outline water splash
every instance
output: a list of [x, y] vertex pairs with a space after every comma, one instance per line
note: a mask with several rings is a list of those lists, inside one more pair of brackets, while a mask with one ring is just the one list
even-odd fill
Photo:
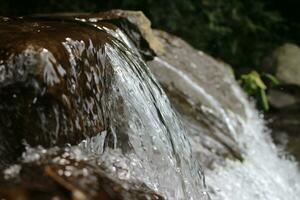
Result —
[[[102, 80], [102, 88], [105, 88], [101, 98], [104, 123], [103, 124], [106, 129], [106, 133], [99, 137], [85, 141], [79, 145], [99, 154], [110, 172], [116, 171], [118, 178], [129, 181], [137, 179], [167, 199], [204, 199], [208, 198], [203, 180], [203, 173], [197, 161], [193, 159], [191, 147], [187, 139], [184, 127], [176, 114], [171, 107], [169, 101], [164, 92], [153, 76], [144, 62], [136, 52], [133, 52], [126, 47], [119, 40], [115, 40], [110, 44], [105, 44], [103, 49], [96, 50], [101, 61], [103, 70], [99, 79]], [[79, 42], [68, 39], [68, 43], [63, 43], [67, 49], [78, 49], [70, 46], [73, 46]], [[80, 46], [88, 48], [93, 45], [91, 40], [89, 46], [80, 41]], [[70, 54], [70, 58], [75, 57], [74, 52], [68, 50]]]

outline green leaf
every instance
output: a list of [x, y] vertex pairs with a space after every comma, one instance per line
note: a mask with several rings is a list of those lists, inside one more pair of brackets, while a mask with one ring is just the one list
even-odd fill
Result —
[[260, 93], [261, 103], [264, 110], [267, 111], [269, 110], [269, 105], [266, 94], [265, 90], [260, 90]]
[[273, 85], [279, 85], [280, 83], [278, 79], [274, 76], [270, 74], [264, 74], [265, 77], [269, 80], [270, 80]]
[[[251, 72], [247, 74], [243, 74], [240, 79], [239, 82], [244, 90], [248, 95], [256, 98], [257, 102], [262, 109], [266, 111], [269, 110], [269, 105], [268, 100], [266, 94], [266, 90], [267, 88], [265, 84], [262, 80], [260, 74], [255, 71], [251, 71]], [[270, 76], [272, 79], [277, 80], [275, 77], [271, 76]]]

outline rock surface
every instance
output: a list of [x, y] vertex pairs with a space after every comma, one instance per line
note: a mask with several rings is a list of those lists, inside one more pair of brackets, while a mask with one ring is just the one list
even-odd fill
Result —
[[264, 64], [264, 69], [269, 72], [274, 74], [283, 84], [289, 84], [296, 85], [300, 86], [300, 48], [296, 45], [287, 43], [275, 50], [271, 56], [270, 57], [265, 60], [267, 60], [265, 66]]
[[31, 149], [35, 156], [39, 156], [39, 159], [33, 158], [32, 155], [24, 155], [31, 157], [32, 161], [19, 165], [12, 165], [4, 171], [4, 179], [0, 178], [0, 198], [11, 200], [29, 200], [52, 199], [56, 199], [65, 200], [69, 199], [76, 200], [88, 200], [92, 199], [111, 200], [119, 200], [123, 199], [138, 200], [163, 200], [163, 198], [145, 186], [139, 186], [143, 183], [131, 183], [131, 187], [126, 187], [122, 181], [113, 176], [108, 174], [104, 169], [100, 161], [98, 161], [96, 156], [88, 159], [94, 162], [88, 162], [78, 155], [78, 149], [66, 148], [65, 150], [53, 149], [47, 151], [41, 148], [37, 150]]
[[[1, 145], [1, 165], [16, 159], [15, 154], [19, 155], [22, 150], [22, 142], [24, 138], [31, 146], [42, 145], [46, 147], [68, 143], [74, 144], [89, 136], [97, 134], [103, 130], [103, 116], [100, 109], [100, 94], [103, 89], [99, 80], [101, 73], [98, 67], [102, 64], [97, 61], [97, 53], [94, 48], [98, 48], [112, 40], [112, 37], [104, 32], [96, 31], [91, 27], [80, 25], [75, 22], [26, 20], [1, 18], [0, 25], [0, 38], [5, 38], [0, 40], [0, 75], [1, 115], [0, 119]], [[92, 41], [98, 44], [94, 47]]]
[[151, 27], [151, 23], [147, 17], [140, 11], [116, 10], [110, 10], [110, 11], [93, 14], [85, 13], [68, 13], [45, 15], [36, 15], [43, 18], [53, 18], [75, 20], [93, 24], [97, 26], [98, 21], [100, 24], [107, 23], [111, 29], [111, 24], [116, 25], [115, 29], [119, 28], [129, 37], [131, 41], [134, 45], [145, 58], [153, 57], [154, 53], [159, 55], [164, 53], [164, 47], [163, 45], [154, 34]]
[[299, 102], [297, 98], [291, 94], [287, 93], [285, 90], [281, 89], [271, 89], [268, 91], [268, 95], [267, 95], [269, 103], [275, 108], [278, 109], [284, 109], [284, 108], [295, 104]]
[[300, 127], [300, 104], [298, 103], [299, 104], [294, 104], [268, 113], [267, 112], [266, 117], [268, 120], [268, 125], [272, 130], [272, 135], [276, 144], [278, 144], [284, 147], [287, 151], [292, 154], [299, 163], [300, 161], [300, 137], [299, 133]]
[[269, 122], [268, 124], [272, 131], [273, 138], [276, 143], [286, 146], [287, 151], [294, 155], [297, 160], [300, 161], [300, 151], [298, 147], [300, 144], [300, 136], [299, 132], [300, 128], [299, 108], [300, 100], [300, 47], [294, 44], [287, 43], [276, 49], [271, 56], [268, 57], [263, 68], [266, 72], [274, 74], [280, 82], [280, 85], [268, 91], [268, 99], [272, 108], [272, 109], [266, 116]]
[[234, 115], [243, 118], [245, 114], [244, 106], [237, 92], [240, 89], [235, 80], [231, 69], [229, 66], [212, 58], [204, 53], [193, 48], [188, 44], [179, 38], [162, 31], [155, 31], [157, 36], [165, 47], [165, 53], [148, 62], [151, 70], [162, 85], [167, 93], [171, 101], [178, 111], [183, 117], [190, 134], [194, 137], [198, 138], [199, 143], [193, 145], [194, 149], [198, 149], [199, 157], [203, 164], [208, 167], [214, 162], [219, 161], [223, 161], [225, 157], [238, 159], [242, 159], [242, 152], [236, 141], [238, 134], [236, 131], [240, 128], [238, 123], [233, 127], [229, 127], [226, 118]]

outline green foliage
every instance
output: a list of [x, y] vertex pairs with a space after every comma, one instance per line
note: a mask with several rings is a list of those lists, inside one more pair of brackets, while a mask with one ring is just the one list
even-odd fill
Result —
[[211, 44], [215, 45], [211, 50], [208, 43], [202, 48], [209, 49], [210, 53], [227, 61], [235, 67], [259, 67], [262, 58], [271, 51], [274, 47], [280, 43], [280, 34], [286, 29], [283, 18], [281, 18], [279, 14], [273, 11], [270, 11], [265, 8], [265, 1], [259, 0], [254, 1], [252, 0], [246, 0], [242, 1], [238, 0], [228, 0], [226, 1], [221, 0], [209, 1], [203, 9], [208, 22], [207, 30], [206, 31], [208, 40], [211, 40]]
[[[265, 83], [263, 81], [260, 75], [255, 71], [251, 71], [250, 73], [241, 75], [239, 82], [246, 93], [250, 96], [255, 98], [259, 107], [266, 111], [269, 110], [269, 105], [266, 94], [267, 87]], [[264, 74], [263, 76], [269, 81], [271, 82], [271, 85], [278, 85], [279, 81], [273, 76], [269, 74]]]

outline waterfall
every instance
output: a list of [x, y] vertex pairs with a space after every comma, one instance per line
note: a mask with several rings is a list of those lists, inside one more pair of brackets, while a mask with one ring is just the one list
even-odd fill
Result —
[[[115, 78], [111, 95], [107, 96], [105, 102], [110, 102], [109, 110], [112, 114], [118, 112], [115, 103], [121, 101], [124, 107], [119, 116], [111, 116], [110, 128], [114, 133], [115, 147], [118, 146], [118, 140], [122, 141], [122, 134], [125, 134], [131, 145], [125, 147], [123, 141], [119, 147], [118, 155], [126, 155], [127, 159], [139, 162], [133, 166], [142, 166], [139, 170], [135, 167], [128, 166], [137, 178], [168, 199], [201, 199], [208, 198], [203, 180], [202, 173], [198, 166], [197, 161], [193, 160], [197, 143], [194, 138], [185, 130], [180, 118], [176, 116], [166, 96], [146, 65], [136, 53], [129, 50], [121, 53], [108, 45], [105, 50], [109, 61], [112, 65]], [[204, 88], [191, 80], [188, 76], [158, 57], [155, 60], [164, 64], [163, 65], [179, 74], [179, 78], [185, 81], [201, 95], [206, 97], [211, 109], [217, 112], [218, 118], [226, 124], [230, 133], [242, 150], [243, 161], [226, 160], [225, 165], [214, 164], [213, 169], [206, 169], [205, 175], [211, 198], [223, 200], [282, 199], [290, 200], [297, 199], [300, 193], [300, 176], [297, 163], [281, 155], [279, 151], [273, 143], [262, 117], [250, 102], [246, 98], [242, 91], [233, 86], [232, 90], [236, 93], [245, 109], [245, 117], [236, 116], [232, 113], [227, 113], [215, 98], [206, 92]], [[127, 38], [122, 34], [119, 39], [130, 45]], [[127, 130], [119, 128], [122, 121], [126, 124]], [[117, 148], [106, 150], [108, 151], [116, 151]], [[135, 149], [133, 153], [127, 149]], [[191, 149], [189, 142], [194, 144]], [[192, 160], [187, 160], [183, 158], [192, 158]], [[237, 123], [242, 127], [237, 128]], [[176, 192], [170, 188], [176, 188]]]
[[[54, 147], [46, 149], [39, 147], [31, 147], [26, 143], [26, 150], [23, 154], [21, 164], [13, 166], [4, 170], [4, 175], [11, 176], [21, 172], [22, 163], [36, 162], [44, 154], [55, 155], [56, 148], [74, 154], [77, 160], [82, 160], [92, 166], [101, 168], [106, 176], [121, 183], [122, 187], [128, 190], [133, 187], [138, 188], [148, 188], [168, 200], [207, 200], [211, 199], [222, 200], [293, 200], [300, 196], [300, 174], [296, 162], [287, 158], [274, 145], [262, 118], [237, 85], [232, 85], [231, 89], [242, 105], [244, 114], [239, 114], [230, 111], [208, 90], [196, 81], [197, 77], [177, 68], [163, 58], [157, 57], [153, 60], [161, 66], [149, 67], [133, 44], [121, 30], [109, 28], [97, 22], [85, 24], [104, 35], [106, 40], [99, 40], [101, 45], [91, 39], [87, 41], [79, 40], [80, 36], [64, 38], [60, 45], [70, 65], [70, 69], [62, 70], [63, 64], [53, 56], [47, 57], [49, 65], [58, 64], [63, 78], [66, 73], [70, 73], [70, 80], [66, 79], [67, 92], [71, 92], [70, 98], [75, 98], [74, 105], [78, 115], [82, 116], [82, 120], [75, 118], [74, 126], [79, 130], [83, 120], [87, 120], [87, 126], [92, 128], [83, 133], [87, 138], [75, 145], [66, 144], [67, 147]], [[168, 93], [162, 88], [163, 80], [155, 70], [157, 68], [164, 68], [166, 77], [175, 76], [181, 88], [175, 88], [193, 93], [193, 98], [186, 98], [191, 109], [201, 113], [201, 117], [214, 128], [208, 133], [204, 133], [200, 127], [177, 109], [169, 100]], [[205, 142], [209, 143], [210, 148], [223, 148], [222, 144], [236, 154], [234, 158], [228, 159], [205, 152], [201, 145]], [[50, 70], [44, 78], [51, 86], [59, 83], [60, 79], [53, 79], [54, 70]], [[210, 167], [204, 165], [203, 161], [211, 156], [217, 157]], [[92, 137], [90, 133], [96, 124], [100, 127], [98, 135]], [[54, 114], [56, 118], [54, 124], [59, 127], [59, 109]], [[198, 96], [205, 102], [198, 108]], [[83, 83], [88, 89], [77, 90]], [[68, 95], [61, 94], [66, 100]], [[79, 79], [79, 74], [86, 79]], [[51, 52], [43, 48], [43, 52]], [[56, 138], [62, 137], [57, 133]], [[197, 66], [190, 66], [197, 70]], [[84, 98], [79, 95], [85, 93]], [[68, 99], [67, 106], [71, 104]], [[124, 196], [125, 200], [131, 198]], [[83, 23], [87, 21], [78, 20]]]
[[102, 69], [100, 75], [97, 79], [102, 80], [101, 86], [106, 91], [101, 98], [103, 115], [104, 120], [105, 134], [100, 137], [96, 136], [95, 138], [87, 140], [78, 145], [84, 149], [82, 150], [98, 153], [101, 163], [107, 167], [107, 173], [115, 173], [116, 177], [128, 183], [137, 181], [143, 183], [148, 187], [167, 199], [186, 199], [195, 200], [208, 198], [204, 180], [203, 172], [198, 163], [193, 157], [192, 150], [186, 135], [186, 131], [181, 121], [172, 108], [167, 97], [157, 81], [137, 52], [131, 50], [118, 40], [113, 40], [111, 44], [108, 43], [104, 45], [103, 49], [97, 49], [91, 40], [89, 44], [87, 44], [69, 39], [64, 45], [69, 50], [70, 58], [81, 56], [75, 54], [83, 51], [78, 51], [79, 48], [86, 49], [96, 49]]

